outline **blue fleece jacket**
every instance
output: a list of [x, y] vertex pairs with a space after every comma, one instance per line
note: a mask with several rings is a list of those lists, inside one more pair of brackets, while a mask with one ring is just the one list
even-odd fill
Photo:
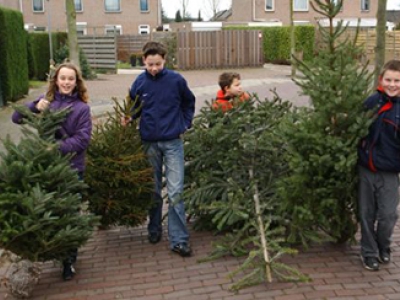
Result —
[[134, 113], [133, 118], [140, 117], [140, 132], [142, 140], [147, 141], [163, 141], [175, 139], [181, 134], [191, 127], [195, 109], [195, 97], [188, 87], [185, 79], [178, 73], [165, 68], [154, 77], [146, 71], [140, 74], [133, 83], [130, 92], [130, 97], [134, 100], [137, 96], [138, 101], [136, 102], [135, 109], [142, 105], [139, 113]]
[[374, 172], [378, 171], [393, 172], [400, 173], [400, 97], [391, 97], [379, 90], [369, 97], [364, 104], [367, 109], [375, 111], [375, 119], [371, 126], [370, 126], [368, 135], [361, 140], [358, 150], [359, 164], [369, 169]]

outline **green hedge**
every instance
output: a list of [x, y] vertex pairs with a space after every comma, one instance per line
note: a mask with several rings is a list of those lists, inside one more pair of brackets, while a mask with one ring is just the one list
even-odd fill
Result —
[[[263, 29], [264, 40], [264, 58], [266, 62], [281, 63], [290, 63], [290, 27], [286, 26], [284, 27], [271, 27]], [[315, 34], [315, 30], [314, 26], [295, 26], [295, 52], [303, 52], [303, 60], [310, 60], [314, 56]]]
[[[289, 64], [290, 62], [290, 26], [276, 27], [262, 27], [234, 26], [228, 26], [223, 28], [225, 30], [255, 30], [262, 31], [263, 35], [263, 42], [264, 58], [266, 62]], [[295, 46], [296, 52], [303, 52], [303, 60], [309, 60], [314, 56], [315, 36], [315, 30], [314, 26], [295, 26], [295, 36], [296, 44]]]
[[23, 16], [21, 12], [0, 7], [0, 87], [2, 98], [0, 98], [0, 106], [4, 105], [8, 102], [17, 100], [28, 93], [29, 89], [28, 68], [26, 35], [24, 28]]
[[[49, 71], [50, 51], [49, 42], [49, 37], [48, 33], [39, 32], [41, 33], [34, 32], [29, 34], [29, 43], [31, 48], [30, 51], [32, 54], [32, 68], [34, 69], [29, 72], [33, 75], [32, 79], [41, 80], [47, 80], [47, 74]], [[66, 43], [67, 37], [67, 33], [58, 32], [56, 33], [52, 33], [52, 39], [53, 57], [59, 48], [63, 47]]]

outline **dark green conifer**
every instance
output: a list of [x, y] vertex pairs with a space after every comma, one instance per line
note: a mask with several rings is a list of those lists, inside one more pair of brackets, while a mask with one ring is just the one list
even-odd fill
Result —
[[89, 214], [81, 214], [79, 210], [81, 203], [81, 193], [86, 184], [79, 180], [77, 172], [70, 167], [69, 156], [62, 156], [58, 148], [58, 144], [54, 137], [56, 129], [68, 113], [67, 109], [54, 112], [47, 110], [40, 114], [34, 114], [25, 107], [15, 107], [26, 116], [25, 122], [28, 126], [22, 126], [24, 135], [19, 143], [13, 143], [9, 137], [3, 141], [5, 152], [0, 153], [1, 158], [0, 169], [0, 248], [10, 251], [22, 258], [33, 262], [53, 260], [61, 260], [66, 257], [70, 251], [83, 245], [90, 237], [97, 222], [97, 218]]
[[281, 181], [279, 191], [282, 198], [281, 214], [287, 216], [289, 221], [289, 242], [302, 242], [305, 246], [312, 240], [318, 239], [324, 236], [339, 241], [345, 241], [353, 238], [357, 230], [356, 210], [357, 206], [357, 178], [356, 174], [357, 152], [357, 145], [361, 137], [365, 135], [370, 121], [363, 109], [363, 102], [371, 92], [371, 75], [367, 69], [367, 65], [361, 65], [357, 59], [362, 53], [363, 49], [355, 44], [358, 31], [353, 39], [349, 38], [347, 27], [341, 21], [334, 27], [333, 21], [339, 12], [342, 2], [314, 0], [311, 5], [321, 16], [329, 21], [329, 27], [318, 26], [320, 41], [318, 52], [311, 62], [298, 61], [298, 70], [304, 75], [295, 80], [305, 94], [311, 98], [310, 108], [299, 109], [297, 114], [294, 113], [284, 129], [288, 143], [287, 159], [290, 167], [289, 176]]
[[121, 105], [117, 99], [113, 99], [114, 103], [114, 114], [108, 114], [107, 118], [99, 119], [94, 131], [91, 143], [88, 150], [87, 168], [85, 180], [90, 187], [87, 197], [89, 202], [89, 210], [101, 216], [101, 223], [104, 228], [114, 225], [136, 226], [142, 224], [146, 219], [148, 211], [152, 204], [152, 194], [154, 189], [153, 172], [143, 151], [137, 121], [133, 120], [126, 126], [121, 125], [121, 119], [130, 117], [133, 102], [128, 96]]

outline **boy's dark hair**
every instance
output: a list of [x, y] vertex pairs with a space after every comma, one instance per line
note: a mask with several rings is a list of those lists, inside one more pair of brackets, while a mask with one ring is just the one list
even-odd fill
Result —
[[382, 76], [384, 75], [386, 71], [390, 70], [391, 71], [396, 71], [400, 72], [400, 60], [389, 60], [389, 61], [385, 63], [380, 74], [380, 76]]
[[151, 42], [147, 42], [143, 47], [142, 50], [144, 58], [145, 58], [149, 55], [159, 55], [163, 58], [165, 58], [165, 56], [167, 53], [167, 51], [163, 44], [162, 44], [158, 42], [150, 41]]
[[233, 82], [234, 79], [236, 79], [240, 80], [240, 74], [239, 74], [235, 72], [223, 72], [219, 77], [218, 83], [222, 91], [225, 92], [225, 87], [230, 87]]

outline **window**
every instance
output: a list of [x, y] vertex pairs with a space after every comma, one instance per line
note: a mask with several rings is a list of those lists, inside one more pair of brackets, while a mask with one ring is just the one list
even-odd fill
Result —
[[361, 0], [361, 11], [369, 11], [370, 9], [370, 0]]
[[138, 29], [140, 35], [145, 35], [150, 34], [150, 26], [148, 25], [140, 25], [139, 24]]
[[330, 1], [337, 5], [337, 3], [338, 5], [340, 1], [341, 2], [341, 6], [340, 11], [344, 10], [343, 9], [343, 0], [339, 1], [341, 0], [332, 0]]
[[148, 4], [148, 0], [140, 0], [140, 11], [142, 12], [147, 11], [145, 12], [149, 11]]
[[76, 12], [81, 12], [83, 11], [82, 0], [74, 0], [75, 6], [75, 8]]
[[265, 10], [268, 11], [273, 11], [274, 9], [274, 0], [265, 0]]
[[104, 0], [104, 5], [106, 13], [107, 12], [119, 12], [121, 11], [120, 6], [120, 0]]
[[76, 26], [77, 35], [87, 35], [87, 22], [78, 22], [77, 21]]
[[296, 11], [308, 11], [308, 0], [293, 0], [293, 10]]
[[122, 33], [122, 26], [120, 25], [105, 25], [105, 34], [108, 35], [121, 35]]
[[44, 0], [34, 0], [32, 1], [33, 5], [33, 11], [36, 12], [44, 12]]

